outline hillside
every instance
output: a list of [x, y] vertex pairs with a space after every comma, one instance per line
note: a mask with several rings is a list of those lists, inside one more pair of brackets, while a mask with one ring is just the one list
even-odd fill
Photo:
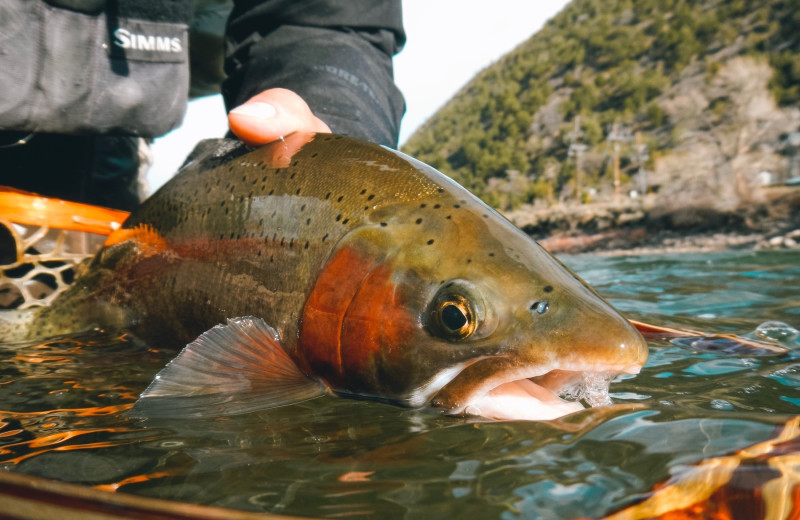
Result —
[[[407, 141], [404, 151], [442, 170], [502, 211], [529, 215], [555, 206], [594, 203], [628, 206], [651, 217], [700, 208], [728, 214], [770, 206], [772, 192], [763, 186], [782, 183], [800, 172], [800, 91], [800, 0], [574, 0], [539, 32], [478, 75]], [[792, 202], [785, 210], [797, 217], [797, 209]], [[546, 231], [531, 224], [533, 233]]]

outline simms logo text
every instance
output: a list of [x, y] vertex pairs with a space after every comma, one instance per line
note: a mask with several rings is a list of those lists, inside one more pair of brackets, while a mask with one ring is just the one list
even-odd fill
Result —
[[126, 29], [119, 28], [114, 31], [114, 45], [118, 46], [124, 49], [147, 51], [178, 53], [182, 51], [181, 39], [177, 37], [157, 36], [132, 33]]

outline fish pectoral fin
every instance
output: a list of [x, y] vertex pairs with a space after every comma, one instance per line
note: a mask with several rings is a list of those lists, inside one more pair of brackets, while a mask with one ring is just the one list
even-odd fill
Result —
[[258, 317], [231, 318], [225, 325], [218, 325], [207, 331], [185, 347], [178, 356], [159, 372], [128, 414], [133, 417], [150, 418], [160, 417], [207, 418], [225, 415], [234, 415], [292, 404], [320, 396], [326, 393], [325, 385], [304, 375], [281, 346], [277, 332]]

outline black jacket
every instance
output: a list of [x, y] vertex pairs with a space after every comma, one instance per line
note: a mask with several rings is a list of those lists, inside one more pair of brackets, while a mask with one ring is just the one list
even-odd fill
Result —
[[[187, 30], [197, 0], [0, 0], [0, 92], [0, 130], [57, 134], [122, 135], [157, 137], [178, 125], [183, 117], [189, 88], [189, 68]], [[396, 147], [399, 124], [405, 105], [392, 77], [392, 57], [404, 43], [400, 0], [244, 0], [235, 2], [226, 33], [226, 70], [229, 76], [223, 83], [223, 93], [229, 110], [268, 87], [290, 88], [307, 100], [313, 112], [335, 131]], [[192, 57], [193, 62], [216, 59], [210, 54]], [[206, 0], [224, 5], [226, 0]]]
[[330, 126], [333, 132], [354, 136], [396, 147], [400, 121], [404, 111], [404, 100], [393, 80], [392, 57], [405, 43], [400, 0], [235, 0], [226, 31], [226, 55], [225, 70], [228, 76], [223, 85], [223, 94], [229, 110], [267, 88], [282, 87], [295, 91], [308, 102], [313, 112]]

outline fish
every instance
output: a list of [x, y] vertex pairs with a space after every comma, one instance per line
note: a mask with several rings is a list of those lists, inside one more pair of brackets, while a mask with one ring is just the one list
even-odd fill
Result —
[[636, 328], [594, 290], [522, 231], [444, 174], [400, 152], [345, 136], [297, 133], [255, 150], [230, 139], [202, 143], [179, 172], [110, 234], [101, 250], [77, 269], [75, 282], [47, 306], [0, 314], [0, 340], [31, 341], [93, 328], [127, 331], [150, 344], [180, 351], [142, 394], [131, 412], [142, 417], [175, 416], [200, 417], [242, 413], [286, 405], [326, 394], [372, 400], [454, 416], [472, 416], [495, 420], [549, 420], [584, 409], [581, 399], [591, 405], [606, 402], [609, 382], [618, 374], [637, 374], [648, 358], [648, 346]]

